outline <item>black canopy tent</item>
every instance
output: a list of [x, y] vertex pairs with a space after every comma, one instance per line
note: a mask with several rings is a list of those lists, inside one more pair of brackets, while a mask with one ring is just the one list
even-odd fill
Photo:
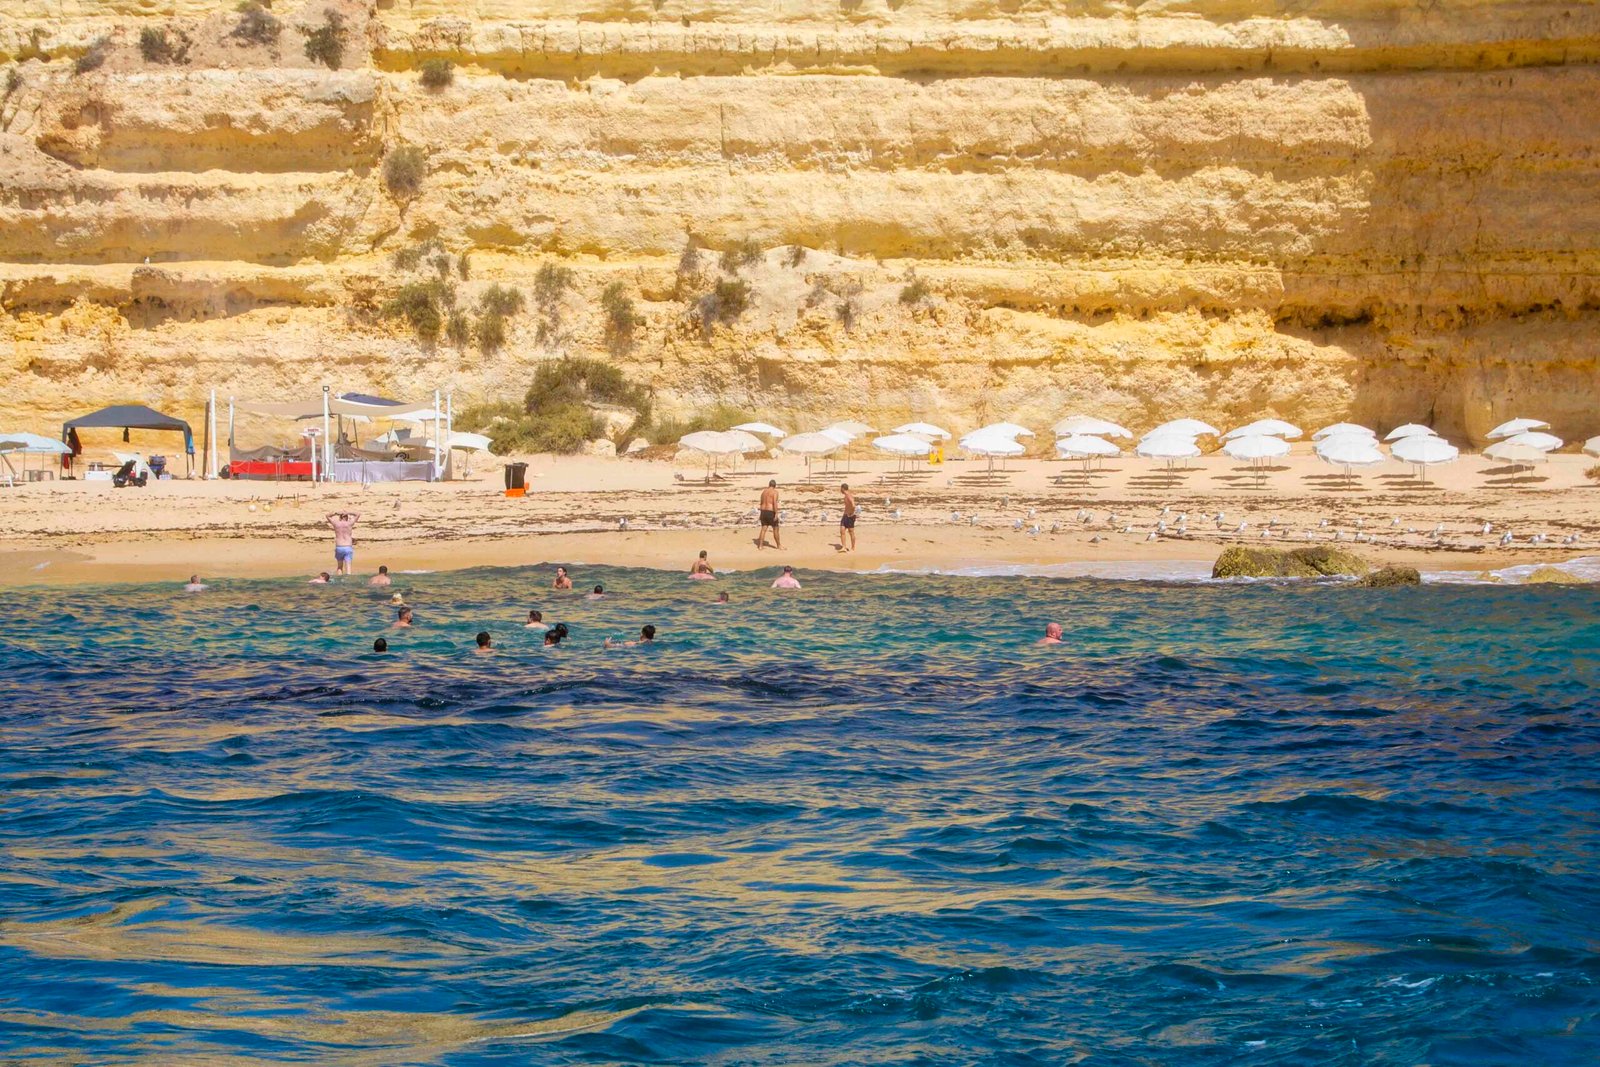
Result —
[[62, 428], [62, 439], [71, 449], [74, 457], [82, 453], [76, 430], [88, 428], [121, 428], [124, 442], [129, 440], [128, 433], [129, 429], [180, 431], [184, 434], [184, 448], [188, 458], [189, 471], [192, 475], [195, 447], [191, 427], [187, 422], [161, 413], [142, 405], [114, 405], [65, 422]]

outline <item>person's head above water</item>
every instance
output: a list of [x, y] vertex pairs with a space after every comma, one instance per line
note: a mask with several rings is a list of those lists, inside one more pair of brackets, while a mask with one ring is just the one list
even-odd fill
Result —
[[604, 595], [604, 590], [602, 585], [597, 584], [594, 588], [591, 595], [598, 596]]
[[654, 640], [656, 633], [656, 626], [647, 624], [641, 628], [641, 636], [642, 640], [648, 642]]
[[717, 600], [717, 603], [730, 603], [730, 594], [724, 591], [719, 593]]
[[382, 637], [378, 637], [373, 644], [373, 651], [381, 653], [388, 651], [388, 642]]
[[409, 622], [413, 617], [413, 609], [409, 606], [402, 606], [398, 609], [397, 618], [401, 621]]
[[544, 640], [544, 646], [554, 646], [559, 644], [567, 635], [568, 631], [564, 624], [558, 624], [545, 633]]
[[380, 565], [378, 569], [378, 573], [384, 575], [388, 575], [388, 569], [387, 565]]
[[528, 621], [533, 622], [542, 622], [542, 612], [536, 609], [530, 609], [528, 615]]
[[788, 575], [792, 575], [794, 573], [794, 569], [792, 565], [784, 565], [782, 569], [784, 574]]
[[491, 634], [487, 631], [480, 631], [476, 636], [476, 644], [478, 648], [482, 649], [491, 647]]
[[1061, 643], [1063, 630], [1061, 623], [1051, 622], [1046, 624], [1045, 631], [1045, 635], [1039, 643], [1048, 644]]

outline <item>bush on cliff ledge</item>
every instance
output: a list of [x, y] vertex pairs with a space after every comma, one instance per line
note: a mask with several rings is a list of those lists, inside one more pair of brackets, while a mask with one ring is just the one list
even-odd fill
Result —
[[140, 49], [142, 57], [148, 62], [171, 65], [184, 65], [188, 63], [190, 50], [193, 42], [189, 35], [181, 30], [170, 33], [163, 27], [144, 27], [140, 34]]
[[426, 157], [419, 147], [406, 145], [393, 149], [385, 159], [383, 170], [384, 183], [395, 197], [410, 198], [417, 194], [426, 171]]
[[420, 80], [422, 85], [431, 89], [441, 89], [454, 83], [454, 64], [447, 59], [437, 58], [425, 61], [420, 68]]
[[619, 369], [603, 361], [584, 358], [566, 358], [540, 363], [521, 407], [507, 401], [469, 408], [457, 419], [462, 428], [488, 434], [495, 453], [538, 452], [574, 453], [604, 432], [604, 420], [593, 411], [595, 405], [632, 409], [636, 416], [631, 432], [650, 418], [651, 401], [648, 389], [630, 382]]
[[110, 35], [106, 35], [95, 40], [82, 55], [77, 58], [74, 63], [74, 73], [82, 75], [99, 69], [109, 57], [112, 46]]
[[306, 35], [303, 52], [310, 61], [323, 63], [330, 69], [337, 70], [341, 66], [345, 36], [344, 18], [337, 11], [327, 8], [323, 25], [311, 30], [302, 30]]
[[277, 44], [282, 30], [282, 23], [269, 12], [261, 0], [244, 0], [237, 8], [241, 18], [229, 35], [249, 45], [270, 47]]

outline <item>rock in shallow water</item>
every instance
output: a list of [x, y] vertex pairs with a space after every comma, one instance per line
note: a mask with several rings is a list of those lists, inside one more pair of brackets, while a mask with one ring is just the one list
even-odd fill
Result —
[[1310, 578], [1333, 576], [1365, 577], [1370, 569], [1366, 561], [1352, 553], [1328, 546], [1315, 546], [1286, 550], [1235, 546], [1224, 551], [1214, 564], [1212, 578], [1252, 577], [1265, 578], [1281, 577]]
[[1421, 574], [1416, 568], [1390, 565], [1369, 573], [1357, 583], [1363, 587], [1374, 588], [1386, 588], [1421, 584]]
[[1553, 566], [1545, 565], [1537, 568], [1524, 579], [1524, 584], [1588, 584], [1584, 578]]

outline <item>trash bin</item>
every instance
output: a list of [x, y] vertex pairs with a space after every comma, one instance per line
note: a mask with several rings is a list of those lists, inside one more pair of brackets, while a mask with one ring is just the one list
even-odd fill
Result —
[[504, 475], [505, 487], [508, 492], [525, 490], [525, 480], [528, 463], [516, 462], [504, 465]]

